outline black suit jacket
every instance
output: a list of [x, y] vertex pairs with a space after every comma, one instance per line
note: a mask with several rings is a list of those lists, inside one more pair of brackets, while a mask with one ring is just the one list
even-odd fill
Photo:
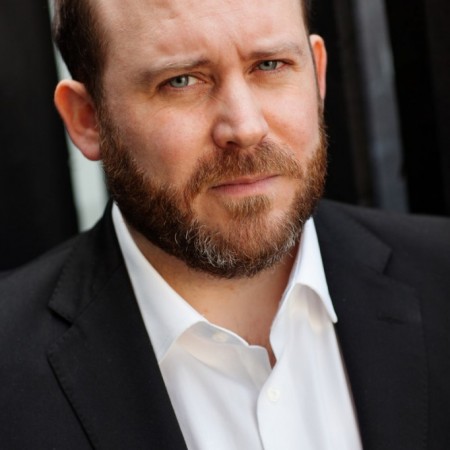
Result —
[[[118, 246], [109, 211], [92, 231], [83, 234], [29, 265], [0, 280], [0, 447], [5, 450], [84, 449], [184, 449], [185, 445], [135, 300], [131, 284]], [[449, 342], [450, 322], [450, 223], [443, 219], [411, 218], [322, 202], [315, 219], [329, 288], [339, 320], [336, 328], [354, 397], [364, 448], [368, 450], [442, 450], [450, 448], [450, 355]]]

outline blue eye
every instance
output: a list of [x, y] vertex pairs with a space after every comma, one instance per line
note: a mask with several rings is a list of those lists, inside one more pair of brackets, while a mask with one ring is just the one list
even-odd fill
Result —
[[178, 88], [178, 89], [186, 87], [195, 83], [196, 81], [197, 80], [193, 77], [188, 75], [180, 75], [169, 80], [167, 84], [174, 88]]
[[267, 60], [269, 61], [265, 61], [261, 62], [258, 66], [258, 69], [264, 71], [272, 71], [278, 69], [281, 64], [282, 64], [280, 61], [276, 60]]

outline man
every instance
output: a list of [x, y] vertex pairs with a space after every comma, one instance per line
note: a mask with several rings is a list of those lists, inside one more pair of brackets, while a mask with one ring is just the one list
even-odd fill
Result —
[[326, 167], [326, 141], [321, 120], [325, 90], [326, 52], [322, 38], [307, 33], [306, 6], [297, 0], [205, 0], [201, 2], [186, 0], [61, 0], [56, 2], [56, 40], [75, 79], [60, 82], [54, 100], [72, 139], [88, 159], [102, 160], [114, 203], [97, 226], [5, 279], [0, 283], [2, 384], [1, 443], [8, 449], [152, 448], [157, 449], [443, 449], [449, 447], [449, 325], [450, 267], [449, 222], [437, 219], [407, 218], [322, 202], [311, 220], [322, 192]]

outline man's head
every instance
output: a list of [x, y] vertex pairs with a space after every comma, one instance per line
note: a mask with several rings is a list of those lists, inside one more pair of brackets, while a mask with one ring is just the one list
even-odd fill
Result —
[[60, 83], [55, 94], [56, 103], [74, 142], [89, 159], [102, 159], [110, 188], [133, 232], [149, 254], [158, 247], [194, 268], [224, 277], [251, 276], [281, 260], [298, 241], [303, 223], [309, 217], [322, 191], [326, 167], [325, 144], [321, 113], [325, 87], [326, 52], [319, 36], [308, 36], [299, 0], [203, 0], [133, 0], [125, 3], [118, 0], [98, 0], [93, 14], [102, 38], [103, 59], [98, 65], [101, 75], [93, 87], [101, 86], [101, 95], [90, 96], [89, 82], [69, 80]]

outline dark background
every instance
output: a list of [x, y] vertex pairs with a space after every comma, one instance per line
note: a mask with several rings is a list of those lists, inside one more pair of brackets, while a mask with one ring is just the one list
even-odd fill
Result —
[[[328, 94], [326, 104], [326, 117], [330, 139], [330, 165], [326, 196], [351, 203], [425, 214], [450, 215], [450, 126], [447, 122], [450, 105], [450, 1], [443, 0], [313, 0], [312, 29], [324, 36], [329, 52]], [[0, 125], [1, 151], [0, 180], [0, 271], [20, 265], [77, 232], [77, 217], [73, 199], [63, 127], [53, 107], [53, 91], [57, 78], [50, 37], [49, 16], [46, 0], [2, 0], [0, 8]], [[391, 85], [387, 75], [381, 83], [380, 73], [386, 73], [385, 62], [393, 73]], [[380, 30], [385, 30], [386, 43], [380, 47]], [[383, 14], [378, 16], [366, 8], [381, 8]]]

